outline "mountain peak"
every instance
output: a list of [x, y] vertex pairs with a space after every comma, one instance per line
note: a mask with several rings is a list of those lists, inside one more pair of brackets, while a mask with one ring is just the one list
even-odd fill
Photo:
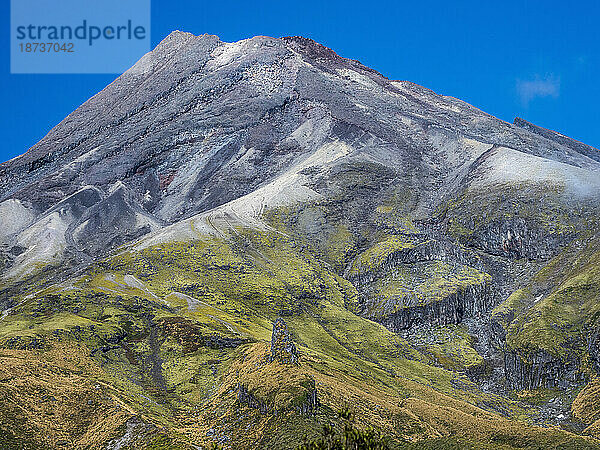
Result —
[[336, 52], [329, 48], [317, 42], [312, 39], [301, 36], [287, 36], [281, 38], [282, 40], [296, 48], [305, 50], [302, 52], [314, 58], [335, 59], [340, 59]]

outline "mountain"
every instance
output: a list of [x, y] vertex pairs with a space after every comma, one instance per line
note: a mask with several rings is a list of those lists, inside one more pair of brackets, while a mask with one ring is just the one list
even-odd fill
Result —
[[234, 43], [177, 31], [61, 122], [25, 154], [0, 165], [0, 447], [9, 448], [203, 448], [215, 443], [226, 448], [293, 448], [320, 437], [324, 424], [341, 433], [348, 416], [337, 412], [348, 407], [359, 429], [373, 426], [391, 448], [600, 448], [600, 151], [520, 119], [508, 124], [466, 103], [406, 81], [394, 81], [309, 39], [256, 37]]

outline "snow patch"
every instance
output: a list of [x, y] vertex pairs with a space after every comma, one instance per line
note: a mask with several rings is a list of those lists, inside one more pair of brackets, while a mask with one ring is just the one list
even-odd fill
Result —
[[583, 198], [600, 195], [600, 171], [586, 169], [528, 154], [510, 148], [500, 147], [485, 159], [476, 172], [480, 175], [474, 180], [473, 187], [484, 187], [496, 184], [517, 184], [527, 182], [562, 189], [565, 194]]

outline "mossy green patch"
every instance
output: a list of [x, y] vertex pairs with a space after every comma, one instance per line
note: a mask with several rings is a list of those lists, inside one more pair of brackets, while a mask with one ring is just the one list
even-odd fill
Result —
[[[485, 424], [487, 432], [510, 422], [474, 406], [481, 405], [518, 416], [525, 413], [515, 402], [482, 391], [458, 371], [478, 365], [478, 356], [472, 351], [472, 340], [459, 329], [432, 345], [429, 352], [420, 352], [402, 337], [355, 313], [359, 296], [355, 287], [309, 248], [280, 230], [262, 231], [238, 228], [219, 237], [207, 236], [192, 242], [165, 243], [138, 251], [129, 248], [93, 267], [67, 285], [57, 285], [28, 298], [0, 323], [0, 332], [6, 335], [30, 328], [32, 336], [52, 337], [57, 329], [60, 339], [79, 341], [89, 349], [89, 355], [107, 372], [102, 381], [111, 385], [116, 397], [133, 411], [141, 411], [160, 427], [179, 430], [193, 442], [205, 442], [208, 430], [224, 423], [230, 430], [220, 432], [248, 437], [246, 447], [269, 439], [263, 430], [273, 430], [272, 443], [287, 448], [299, 444], [298, 428], [281, 429], [284, 423], [296, 424], [309, 435], [311, 426], [316, 426], [348, 398], [362, 406], [366, 423], [381, 423], [394, 436], [431, 437], [440, 407], [456, 412], [445, 426], [450, 430], [469, 430], [472, 423]], [[301, 354], [302, 373], [259, 371], [251, 391], [266, 401], [293, 409], [305, 401], [307, 391], [314, 384], [323, 405], [315, 417], [279, 416], [277, 420], [255, 414], [237, 402], [234, 385], [223, 382], [238, 376], [234, 368], [244, 363], [246, 349], [262, 347], [270, 339], [272, 320], [283, 315]], [[457, 266], [431, 261], [419, 268], [421, 278], [409, 285], [435, 300], [436, 292], [449, 293], [488, 281], [487, 275], [465, 266]], [[340, 242], [352, 242], [353, 231], [338, 228]], [[395, 235], [382, 233], [375, 238], [373, 245]], [[398, 242], [390, 241], [377, 251], [385, 254], [387, 245], [397, 249]], [[431, 364], [446, 357], [446, 369]], [[489, 423], [480, 419], [483, 414], [490, 414]]]
[[[515, 318], [507, 327], [507, 343], [510, 348], [526, 352], [534, 351], [540, 349], [562, 360], [570, 355], [584, 356], [585, 349], [581, 342], [585, 340], [585, 333], [598, 322], [600, 315], [600, 254], [598, 250], [598, 237], [590, 239], [582, 249], [582, 242], [578, 240], [572, 243], [571, 247], [556, 257], [530, 281], [530, 287], [513, 294], [497, 311], [515, 313]], [[544, 291], [535, 298], [527, 293], [539, 287], [547, 286]]]
[[439, 327], [427, 328], [420, 331], [418, 330], [409, 336], [409, 342], [423, 349], [425, 353], [431, 355], [434, 360], [443, 367], [450, 370], [463, 371], [469, 371], [483, 366], [485, 362], [484, 358], [474, 349], [475, 338], [469, 334], [465, 327], [458, 325], [448, 325]]
[[414, 248], [419, 242], [415, 237], [404, 235], [390, 235], [384, 239], [358, 255], [352, 262], [348, 273], [349, 277], [381, 268], [387, 260], [397, 252]]
[[375, 281], [369, 293], [372, 300], [370, 313], [376, 316], [389, 314], [402, 308], [422, 305], [441, 300], [449, 296], [471, 288], [484, 286], [491, 281], [491, 276], [474, 268], [457, 264], [451, 264], [441, 261], [431, 261], [415, 264], [398, 264], [384, 276]]
[[536, 224], [547, 233], [553, 235], [572, 235], [586, 225], [593, 214], [588, 214], [587, 210], [580, 205], [574, 208], [572, 204], [567, 204], [561, 196], [560, 189], [533, 184], [515, 184], [500, 185], [491, 190], [472, 189], [464, 191], [461, 195], [442, 204], [437, 211], [438, 215], [446, 218], [449, 234], [457, 239], [463, 236], [469, 236], [475, 231], [496, 220], [508, 220], [514, 218], [522, 219], [532, 224]]

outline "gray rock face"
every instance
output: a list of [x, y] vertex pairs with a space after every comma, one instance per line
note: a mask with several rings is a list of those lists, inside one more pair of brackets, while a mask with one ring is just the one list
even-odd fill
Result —
[[[168, 223], [217, 206], [249, 192], [281, 171], [295, 158], [332, 139], [344, 140], [363, 152], [400, 175], [421, 172], [419, 184], [436, 194], [451, 170], [456, 170], [468, 155], [450, 155], [448, 146], [462, 136], [487, 144], [510, 148], [582, 168], [598, 168], [598, 162], [575, 150], [500, 121], [456, 99], [437, 95], [413, 83], [391, 81], [354, 61], [347, 60], [303, 37], [278, 39], [259, 37], [233, 44], [222, 43], [216, 36], [197, 36], [176, 32], [167, 37], [157, 48], [100, 93], [81, 106], [24, 155], [0, 166], [0, 199], [17, 198], [29, 201], [41, 211], [83, 186], [91, 184], [106, 192], [117, 180], [133, 188], [152, 214]], [[304, 129], [291, 136], [304, 123]]]
[[514, 125], [532, 132], [552, 141], [556, 142], [566, 147], [568, 147], [590, 158], [600, 162], [600, 154], [597, 149], [556, 132], [535, 125], [521, 118], [518, 117], [514, 119]]
[[578, 369], [578, 364], [576, 360], [563, 361], [550, 355], [543, 351], [537, 351], [535, 354], [524, 357], [515, 352], [507, 351], [504, 356], [505, 370], [508, 383], [513, 389], [518, 389], [553, 388], [553, 387], [564, 388], [572, 387], [584, 380], [584, 377]]
[[247, 388], [242, 384], [238, 384], [237, 389], [237, 401], [251, 408], [256, 409], [262, 414], [268, 414], [271, 410], [268, 404], [260, 400], [256, 399], [253, 395], [249, 393]]
[[416, 300], [411, 307], [405, 307], [391, 313], [379, 321], [389, 329], [396, 332], [408, 329], [416, 325], [423, 324], [444, 325], [461, 323], [465, 317], [479, 317], [489, 311], [493, 304], [493, 298], [489, 291], [489, 286], [484, 285], [465, 288], [451, 294], [442, 299], [425, 304], [419, 304]]
[[271, 351], [270, 360], [282, 362], [288, 364], [295, 364], [298, 360], [298, 353], [296, 347], [288, 330], [286, 322], [281, 318], [277, 318], [273, 324], [273, 327], [271, 343]]
[[132, 192], [125, 185], [117, 184], [107, 197], [99, 201], [85, 211], [80, 220], [69, 228], [71, 232], [76, 247], [91, 256], [117, 247], [149, 232], [154, 229], [160, 228], [161, 222], [149, 214], [139, 203]]
[[554, 255], [562, 245], [570, 240], [573, 236], [566, 235], [548, 234], [539, 223], [528, 223], [525, 219], [517, 217], [506, 220], [494, 220], [471, 235], [461, 240], [467, 246], [480, 249], [489, 254], [518, 259], [522, 258], [535, 259], [547, 259]]
[[[251, 408], [256, 409], [263, 415], [271, 414], [276, 415], [282, 411], [278, 410], [275, 406], [259, 399], [258, 399], [248, 391], [247, 387], [242, 384], [237, 384], [237, 398], [238, 402]], [[313, 414], [319, 405], [316, 387], [312, 386], [300, 403], [293, 406], [293, 409], [302, 414]]]
[[600, 373], [600, 330], [593, 330], [588, 339], [588, 352], [590, 356], [593, 366], [596, 371]]

